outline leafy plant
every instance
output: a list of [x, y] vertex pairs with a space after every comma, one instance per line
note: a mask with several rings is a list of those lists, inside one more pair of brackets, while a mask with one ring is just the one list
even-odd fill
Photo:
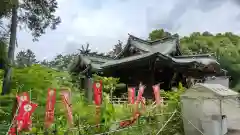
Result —
[[95, 82], [96, 81], [100, 81], [101, 79], [103, 86], [103, 91], [107, 93], [113, 92], [111, 93], [113, 93], [116, 88], [116, 86], [119, 82], [119, 78], [108, 77], [104, 77], [96, 75], [93, 76]]

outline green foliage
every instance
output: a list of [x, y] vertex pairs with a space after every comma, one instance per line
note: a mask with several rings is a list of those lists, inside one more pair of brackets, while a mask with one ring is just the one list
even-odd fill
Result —
[[22, 67], [31, 66], [32, 64], [36, 64], [38, 63], [36, 59], [36, 57], [34, 53], [35, 52], [33, 52], [29, 49], [25, 50], [27, 51], [21, 51], [17, 54], [16, 59], [16, 63], [18, 67]]
[[1, 0], [0, 3], [0, 17], [1, 19], [4, 15], [5, 16], [9, 15], [13, 4], [15, 4], [16, 1], [14, 0]]
[[[13, 69], [13, 76], [11, 84], [12, 93], [10, 95], [4, 96], [3, 95], [4, 100], [1, 100], [1, 107], [3, 108], [7, 108], [3, 111], [5, 112], [9, 114], [10, 114], [12, 106], [9, 106], [10, 103], [14, 103], [12, 97], [16, 95], [16, 93], [19, 93], [25, 91], [30, 92], [32, 100], [37, 103], [41, 105], [44, 105], [46, 101], [46, 93], [49, 87], [50, 88], [55, 88], [59, 91], [61, 87], [70, 87], [72, 86], [70, 82], [69, 81], [70, 79], [67, 72], [60, 72], [55, 70], [43, 67], [40, 65], [32, 65], [34, 66], [19, 69], [17, 68]], [[0, 76], [2, 77], [4, 72], [0, 72]], [[7, 117], [3, 117], [4, 119], [6, 118], [6, 121], [10, 121]], [[2, 80], [1, 82], [0, 84], [2, 84]]]
[[40, 65], [32, 65], [34, 66], [23, 68], [25, 69], [19, 69], [15, 68], [13, 71], [13, 74], [12, 89], [14, 89], [18, 86], [22, 86], [21, 89], [24, 90], [28, 90], [33, 89], [36, 91], [49, 88], [49, 87], [58, 89], [62, 86], [64, 86], [61, 84], [67, 85], [71, 85], [64, 80], [68, 80], [67, 81], [70, 79], [67, 72], [62, 72], [52, 69], [47, 68]]
[[7, 51], [6, 53], [7, 46], [5, 41], [0, 39], [0, 69], [4, 69], [7, 63]]
[[161, 135], [172, 135], [177, 133], [181, 135], [184, 134], [183, 123], [182, 116], [180, 112], [181, 112], [180, 94], [184, 93], [185, 89], [183, 88], [181, 83], [179, 83], [179, 86], [177, 91], [173, 91], [163, 92], [164, 93], [160, 94], [168, 100], [166, 101], [168, 105], [164, 110], [167, 112], [171, 112], [176, 109], [177, 111], [177, 113], [172, 119], [169, 123], [167, 127], [163, 130], [163, 134]]
[[167, 32], [162, 29], [160, 29], [152, 31], [149, 35], [149, 39], [153, 41], [154, 40], [160, 39], [166, 37], [171, 36], [171, 33]]
[[240, 89], [236, 87], [237, 85], [240, 81], [238, 76], [240, 75], [239, 73], [240, 55], [240, 40], [239, 36], [235, 35], [232, 33], [228, 33], [212, 35], [195, 34], [194, 33], [187, 37], [183, 37], [181, 40], [181, 46], [184, 54], [202, 54], [206, 53], [211, 54], [216, 57], [216, 58], [219, 62], [223, 68], [227, 70], [229, 75], [232, 77], [231, 87], [236, 89], [236, 90]]
[[17, 0], [1, 0], [0, 3], [0, 18], [1, 20], [4, 16], [5, 17], [9, 18], [9, 15], [11, 15], [11, 9], [12, 9], [14, 5], [19, 5], [19, 12], [18, 20], [21, 25], [21, 26], [25, 26], [31, 31], [33, 36], [35, 40], [43, 34], [44, 34], [47, 28], [56, 29], [56, 27], [61, 21], [60, 17], [56, 16], [55, 14], [57, 7], [58, 9], [58, 4], [56, 0], [30, 0], [32, 1], [26, 0], [21, 0], [23, 1]]
[[[73, 132], [74, 134], [78, 133], [85, 134], [93, 134], [102, 132], [106, 132], [115, 129], [119, 125], [118, 121], [129, 119], [132, 115], [130, 107], [126, 104], [118, 104], [120, 105], [112, 104], [110, 101], [109, 93], [111, 89], [114, 89], [119, 80], [115, 78], [102, 77], [95, 75], [94, 78], [96, 81], [102, 79], [104, 87], [103, 102], [101, 108], [101, 125], [99, 130], [95, 127], [87, 128], [88, 126], [96, 124], [96, 109], [95, 105], [90, 105], [85, 102], [85, 95], [78, 90], [74, 88], [72, 83], [70, 75], [66, 72], [53, 70], [43, 66], [39, 65], [32, 65], [32, 66], [19, 69], [17, 68], [14, 69], [12, 85], [12, 94], [5, 96], [0, 97], [1, 104], [0, 113], [0, 117], [1, 121], [10, 122], [12, 114], [12, 104], [16, 93], [31, 90], [31, 97], [32, 101], [38, 103], [39, 107], [37, 109], [34, 113], [32, 118], [33, 124], [33, 128], [30, 133], [34, 133], [43, 134], [44, 132], [45, 102], [46, 104], [47, 89], [50, 87], [57, 88], [57, 102], [55, 108], [55, 122], [49, 130], [50, 131], [57, 129], [58, 134], [62, 134], [69, 129], [67, 124], [66, 113], [63, 105], [60, 100], [60, 96], [59, 93], [62, 87], [67, 87], [71, 89], [72, 95], [72, 108], [74, 119], [74, 126], [75, 130]], [[160, 113], [159, 110], [155, 110], [149, 109], [153, 106], [147, 106], [147, 112], [142, 112], [142, 116], [133, 126], [136, 128], [125, 129], [121, 131], [114, 134], [120, 135], [131, 134], [152, 133], [156, 133], [160, 128], [158, 123], [160, 119], [163, 125], [168, 119], [171, 115], [165, 115], [159, 118], [155, 115]], [[161, 94], [165, 96], [169, 99], [167, 107], [162, 108], [164, 113], [168, 113], [174, 110], [179, 107], [179, 95], [183, 92], [183, 88], [181, 86], [177, 92], [165, 92]], [[181, 119], [180, 115], [175, 115], [165, 129], [162, 134], [171, 135], [170, 133], [181, 133], [182, 126]], [[2, 72], [0, 72], [0, 77], [2, 76]]]
[[103, 86], [103, 91], [107, 93], [113, 92], [111, 93], [113, 93], [116, 88], [116, 86], [119, 82], [119, 78], [107, 77], [102, 77], [97, 75], [93, 75], [94, 81], [100, 81], [101, 79]]
[[73, 63], [74, 60], [77, 55], [75, 54], [70, 54], [64, 55], [61, 54], [57, 55], [54, 59], [54, 60], [47, 62], [48, 61], [43, 61], [41, 64], [49, 67], [56, 68], [59, 70], [66, 70], [64, 71], [68, 70], [69, 65], [72, 63]]
[[28, 29], [30, 29], [35, 40], [43, 34], [45, 33], [46, 28], [56, 29], [56, 26], [61, 22], [60, 17], [56, 16], [55, 14], [57, 7], [58, 9], [58, 4], [56, 0], [31, 0], [33, 1], [26, 0], [22, 0], [24, 1], [19, 1], [20, 3], [19, 7], [21, 8], [20, 12], [21, 12], [20, 16], [18, 18], [20, 23], [26, 26], [27, 26]]

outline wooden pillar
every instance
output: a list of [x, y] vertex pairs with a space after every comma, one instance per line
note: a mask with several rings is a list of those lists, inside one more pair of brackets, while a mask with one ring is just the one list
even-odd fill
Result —
[[147, 84], [146, 89], [144, 93], [146, 93], [143, 95], [147, 98], [151, 98], [151, 100], [154, 96], [152, 88], [153, 84], [154, 86], [155, 80], [155, 59], [150, 62], [150, 67], [148, 73], [149, 71], [149, 76], [146, 76], [146, 80]]
[[154, 86], [155, 80], [155, 63], [154, 63], [152, 68], [151, 71], [151, 79], [149, 87], [149, 91], [151, 92], [148, 92], [152, 94], [148, 96], [151, 96], [152, 99], [154, 96], [154, 95], [152, 88], [153, 84]]
[[85, 86], [84, 84], [85, 88], [84, 87], [85, 91], [85, 94], [87, 98], [87, 102], [91, 104], [93, 100], [93, 79], [91, 78], [86, 77], [85, 80]]

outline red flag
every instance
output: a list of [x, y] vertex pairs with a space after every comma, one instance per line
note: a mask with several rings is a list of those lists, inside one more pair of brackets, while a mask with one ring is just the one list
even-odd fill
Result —
[[47, 101], [46, 106], [46, 110], [45, 114], [46, 112], [45, 119], [45, 127], [48, 128], [49, 128], [54, 120], [54, 110], [55, 106], [54, 108], [56, 101], [56, 89], [48, 89]]
[[156, 104], [159, 105], [164, 102], [163, 101], [163, 100], [160, 95], [160, 84], [158, 84], [153, 86], [152, 85], [155, 97]]
[[[18, 95], [16, 95], [15, 106], [14, 104], [12, 111], [13, 109], [13, 119], [12, 124], [13, 122], [11, 129], [10, 127], [9, 134], [12, 135], [16, 135], [16, 124], [17, 126], [16, 121], [17, 123], [16, 118], [17, 113], [18, 115], [19, 109], [21, 106], [23, 101], [25, 101], [30, 102], [30, 98], [27, 92], [24, 92]], [[18, 112], [16, 112], [17, 110], [18, 107]]]
[[142, 100], [142, 96], [144, 92], [145, 86], [141, 85], [140, 85], [138, 93], [137, 99], [136, 103], [137, 101], [137, 104]]
[[142, 96], [144, 92], [145, 86], [141, 85], [140, 84], [139, 89], [137, 97], [136, 104], [135, 112], [138, 112], [139, 104], [141, 101], [142, 103], [142, 99], [143, 97]]
[[8, 135], [16, 135], [16, 128], [15, 127], [11, 127], [8, 133]]
[[128, 96], [129, 104], [134, 104], [135, 96], [135, 88], [128, 88]]
[[21, 106], [21, 103], [24, 101], [28, 101], [29, 103], [30, 99], [30, 98], [27, 92], [24, 92], [22, 93], [18, 95], [17, 94], [17, 98], [16, 96], [18, 102], [18, 106]]
[[159, 90], [160, 92], [159, 84], [152, 86], [153, 88], [153, 90], [155, 97], [156, 104], [159, 105], [161, 104], [160, 95]]
[[102, 99], [102, 81], [98, 81], [100, 82], [96, 82], [93, 84], [94, 92], [94, 100], [96, 105], [101, 105]]
[[96, 82], [93, 84], [94, 94], [94, 99], [96, 107], [96, 124], [99, 124], [100, 122], [101, 109], [102, 97], [102, 81], [98, 81], [100, 82]]
[[73, 118], [71, 104], [70, 98], [71, 94], [70, 91], [66, 90], [65, 91], [61, 91], [61, 95], [62, 101], [64, 104], [67, 111], [67, 115], [68, 121], [71, 127], [73, 124]]
[[19, 132], [23, 129], [28, 129], [30, 124], [31, 124], [31, 116], [34, 111], [37, 107], [37, 104], [33, 103], [29, 103], [28, 101], [23, 101], [21, 104], [20, 108], [19, 109], [18, 114], [16, 118], [17, 124], [17, 131]]
[[27, 92], [24, 92], [16, 96], [16, 100], [14, 101], [16, 101], [14, 106], [13, 107], [13, 117], [15, 115], [17, 108], [21, 106], [22, 101], [30, 101], [30, 98]]

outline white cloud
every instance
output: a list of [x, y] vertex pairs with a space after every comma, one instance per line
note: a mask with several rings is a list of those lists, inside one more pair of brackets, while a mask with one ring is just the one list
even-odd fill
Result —
[[[240, 14], [240, 7], [230, 2], [231, 0], [208, 1], [192, 0], [161, 0], [163, 1], [155, 0], [114, 0], [98, 0], [96, 3], [96, 0], [58, 0], [59, 4], [59, 8], [56, 14], [60, 15], [63, 21], [55, 31], [48, 31], [45, 35], [40, 38], [38, 42], [33, 43], [31, 40], [32, 39], [28, 32], [21, 32], [18, 34], [19, 46], [18, 50], [30, 48], [36, 53], [38, 59], [43, 59], [43, 57], [51, 58], [57, 53], [66, 52], [70, 53], [80, 48], [82, 44], [89, 43], [95, 52], [95, 48], [102, 52], [109, 51], [118, 40], [126, 41], [129, 33], [140, 37], [147, 38], [149, 32], [154, 29], [159, 28], [167, 28], [172, 32], [177, 32], [185, 35], [195, 31], [203, 31], [207, 30], [211, 32], [223, 32], [227, 31], [238, 32], [240, 31], [240, 22], [236, 19]], [[209, 6], [204, 6], [205, 3]]]

